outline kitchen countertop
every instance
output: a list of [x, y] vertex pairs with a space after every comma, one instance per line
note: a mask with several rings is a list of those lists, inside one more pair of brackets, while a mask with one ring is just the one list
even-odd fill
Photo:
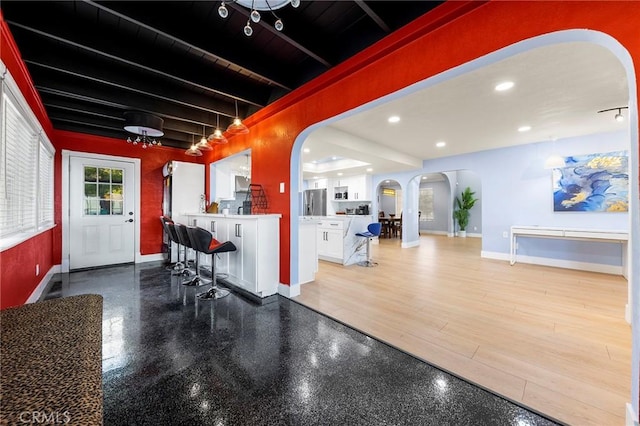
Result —
[[226, 218], [245, 218], [249, 219], [254, 218], [275, 217], [280, 218], [283, 216], [280, 214], [255, 214], [247, 215], [229, 214], [227, 215], [211, 213], [185, 213], [184, 216], [203, 216], [207, 217]]

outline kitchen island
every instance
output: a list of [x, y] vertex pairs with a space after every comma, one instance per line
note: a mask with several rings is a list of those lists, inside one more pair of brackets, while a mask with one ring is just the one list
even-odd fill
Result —
[[[280, 214], [240, 215], [230, 215], [199, 213], [186, 214], [188, 221], [188, 225], [197, 226], [208, 230], [212, 233], [214, 238], [221, 242], [230, 241], [236, 246], [237, 251], [220, 254], [216, 261], [216, 272], [229, 274], [225, 281], [260, 298], [264, 298], [278, 293], [279, 279], [279, 266]], [[201, 265], [210, 265], [211, 256], [201, 255]]]
[[366, 260], [366, 239], [355, 235], [356, 233], [366, 231], [369, 224], [373, 222], [373, 217], [370, 215], [338, 215], [332, 216], [305, 217], [300, 220], [312, 220], [317, 222], [317, 231], [318, 259], [338, 263], [346, 266], [355, 264]]

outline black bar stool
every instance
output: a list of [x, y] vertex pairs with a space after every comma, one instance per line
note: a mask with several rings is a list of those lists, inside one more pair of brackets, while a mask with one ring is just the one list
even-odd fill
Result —
[[[187, 226], [179, 223], [175, 223], [174, 228], [176, 231], [178, 239], [185, 248], [184, 263], [186, 267], [183, 269], [182, 274], [186, 276], [193, 275], [198, 275], [198, 257], [196, 253], [196, 260], [195, 271], [192, 271], [189, 267], [189, 262], [187, 259], [187, 250], [190, 248], [194, 250], [196, 249], [191, 245], [191, 241], [187, 231]], [[194, 286], [199, 285], [199, 279], [194, 282], [195, 277], [190, 279], [185, 279], [182, 283], [183, 285]]]
[[[168, 253], [169, 251], [169, 260], [170, 265], [166, 268], [172, 270], [172, 274], [180, 274], [185, 267], [184, 263], [180, 259], [180, 251], [181, 245], [178, 239], [173, 220], [165, 216], [161, 216], [160, 218], [165, 234], [167, 235], [169, 248]], [[171, 265], [171, 252], [170, 248], [172, 242], [177, 244], [177, 262]]]
[[195, 246], [195, 250], [200, 253], [211, 254], [211, 287], [208, 291], [197, 295], [198, 299], [209, 300], [218, 299], [229, 295], [229, 290], [221, 289], [217, 286], [216, 270], [215, 265], [216, 255], [222, 253], [236, 251], [236, 247], [231, 241], [221, 242], [215, 239], [209, 231], [199, 227], [186, 227], [192, 242]]

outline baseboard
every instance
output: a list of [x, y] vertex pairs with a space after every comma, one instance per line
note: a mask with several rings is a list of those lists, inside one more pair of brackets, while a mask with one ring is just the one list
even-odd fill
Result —
[[283, 296], [289, 298], [295, 297], [300, 295], [300, 285], [291, 285], [279, 284], [278, 287], [278, 293]]
[[483, 251], [485, 250], [481, 251], [481, 258], [485, 258], [489, 259], [500, 260], [509, 261], [510, 257], [508, 253], [495, 252]]
[[638, 416], [634, 411], [633, 407], [630, 403], [626, 403], [626, 415], [625, 426], [639, 426], [639, 420]]
[[419, 234], [421, 235], [423, 234], [436, 235], [451, 236], [449, 235], [453, 235], [446, 231], [424, 230], [419, 230]]
[[402, 242], [401, 244], [401, 248], [407, 248], [416, 247], [420, 245], [420, 241], [418, 240], [414, 240], [416, 241], [406, 242]]
[[[516, 258], [516, 263], [521, 263], [570, 269], [571, 269], [616, 275], [623, 275], [623, 270], [622, 266], [609, 265], [574, 261], [531, 256], [517, 255]], [[481, 257], [484, 258], [509, 261], [511, 256], [507, 253], [481, 251]]]
[[27, 300], [26, 303], [34, 303], [38, 301], [42, 295], [52, 277], [56, 274], [61, 272], [61, 265], [53, 265], [47, 272], [43, 277], [39, 284], [36, 287]]
[[142, 263], [156, 261], [165, 261], [167, 256], [163, 253], [156, 253], [158, 254], [140, 255], [136, 255], [135, 263]]
[[625, 319], [628, 324], [630, 324], [632, 323], [631, 310], [629, 303], [625, 304]]

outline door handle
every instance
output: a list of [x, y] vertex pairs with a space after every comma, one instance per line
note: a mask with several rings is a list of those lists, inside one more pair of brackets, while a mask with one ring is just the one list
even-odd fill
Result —
[[131, 219], [127, 219], [129, 220], [125, 220], [125, 222], [132, 222], [135, 220]]

